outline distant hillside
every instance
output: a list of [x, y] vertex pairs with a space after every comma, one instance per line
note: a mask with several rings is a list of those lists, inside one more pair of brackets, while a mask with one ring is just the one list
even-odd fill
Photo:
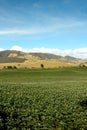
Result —
[[19, 51], [11, 51], [7, 50], [5, 51], [1, 51], [0, 54], [0, 63], [9, 63], [20, 62], [20, 63], [25, 61], [26, 59], [23, 57], [24, 55], [25, 54]]
[[72, 63], [85, 62], [84, 60], [73, 57], [69, 56], [65, 56], [65, 57], [52, 54], [46, 53], [30, 53], [31, 55], [39, 57], [41, 60], [49, 60], [53, 59], [61, 62]]
[[45, 53], [30, 53], [31, 55], [39, 57], [41, 60], [46, 60], [55, 59], [59, 59], [63, 56], [58, 56], [53, 54]]
[[55, 54], [43, 53], [26, 53], [18, 51], [8, 50], [4, 51], [1, 51], [0, 54], [0, 63], [16, 63], [14, 62], [19, 63], [23, 63], [27, 61], [29, 62], [33, 61], [31, 62], [37, 62], [39, 60], [55, 60], [59, 62], [71, 63], [75, 63], [86, 62], [86, 61], [76, 58], [69, 56], [64, 56], [66, 57], [61, 56], [53, 55]]

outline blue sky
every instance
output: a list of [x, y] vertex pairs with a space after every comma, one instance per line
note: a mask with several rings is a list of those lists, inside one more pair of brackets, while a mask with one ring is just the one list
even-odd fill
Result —
[[47, 52], [64, 55], [70, 55], [78, 57], [86, 58], [87, 56], [87, 0], [0, 0], [0, 50], [7, 49], [13, 49], [29, 51], [40, 51]]

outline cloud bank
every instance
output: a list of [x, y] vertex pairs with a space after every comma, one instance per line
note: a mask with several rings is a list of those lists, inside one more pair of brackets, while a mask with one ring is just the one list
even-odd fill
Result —
[[0, 51], [4, 51], [6, 49], [0, 48]]
[[[57, 55], [66, 56], [72, 56], [77, 58], [86, 59], [87, 59], [87, 48], [83, 48], [73, 49], [62, 50], [57, 48], [43, 48], [45, 47], [39, 48], [34, 48], [30, 49], [26, 48], [21, 48], [23, 47], [17, 46], [16, 45], [12, 47], [8, 50], [15, 50], [25, 52], [30, 52], [43, 53], [49, 53]], [[4, 48], [0, 48], [0, 51], [6, 50]]]

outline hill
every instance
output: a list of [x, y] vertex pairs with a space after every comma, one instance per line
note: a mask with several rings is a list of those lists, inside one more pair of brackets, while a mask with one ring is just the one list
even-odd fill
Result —
[[0, 63], [7, 63], [20, 62], [24, 62], [26, 60], [23, 56], [23, 53], [18, 51], [12, 51], [6, 50], [8, 51], [1, 51], [0, 54]]
[[41, 60], [52, 60], [53, 59], [61, 62], [70, 63], [74, 63], [83, 62], [84, 60], [73, 57], [69, 56], [63, 56], [65, 57], [61, 56], [55, 55], [54, 54], [44, 53], [30, 53], [31, 55], [39, 57]]
[[85, 62], [87, 62], [87, 61], [73, 57], [69, 56], [65, 56], [65, 57], [52, 54], [46, 53], [27, 53], [19, 51], [11, 50], [7, 50], [5, 51], [1, 51], [0, 54], [0, 66], [3, 65], [1, 66], [8, 64], [13, 64], [17, 66], [20, 64], [20, 66], [25, 67], [31, 67], [29, 68], [36, 67], [40, 67], [40, 64], [44, 63], [47, 68], [51, 67], [52, 65], [52, 67], [65, 66], [69, 66], [74, 65], [81, 64]]

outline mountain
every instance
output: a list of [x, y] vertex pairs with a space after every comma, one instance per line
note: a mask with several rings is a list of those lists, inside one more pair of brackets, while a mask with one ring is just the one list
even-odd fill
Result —
[[76, 58], [69, 56], [64, 56], [66, 57], [61, 56], [53, 55], [55, 54], [43, 53], [26, 53], [19, 51], [9, 50], [5, 50], [7, 51], [1, 51], [0, 54], [0, 63], [11, 63], [16, 62], [21, 63], [26, 61], [26, 60], [30, 61], [39, 60], [54, 60], [70, 63], [75, 63], [79, 61], [81, 61], [81, 59]]
[[[87, 62], [86, 60], [79, 59], [74, 57], [69, 56], [65, 56], [65, 57], [52, 54], [46, 53], [27, 53], [19, 51], [11, 50], [4, 50], [6, 51], [1, 51], [0, 54], [0, 64], [1, 64], [5, 65], [2, 63], [16, 63], [16, 64], [20, 63], [21, 66], [21, 64], [24, 65], [26, 68], [26, 66], [30, 67], [28, 66], [32, 67], [36, 67], [35, 66], [36, 63], [36, 66], [40, 66], [40, 63], [44, 63], [47, 67], [54, 66], [54, 67], [58, 66], [56, 67], [63, 65], [61, 66], [65, 66], [69, 65], [67, 66], [74, 64], [74, 65], [79, 64], [86, 62]], [[25, 64], [26, 62], [26, 65]]]
[[23, 55], [25, 55], [21, 52], [17, 51], [11, 51], [7, 50], [5, 51], [1, 51], [0, 54], [0, 63], [7, 63], [20, 62], [24, 62], [26, 60]]
[[63, 56], [65, 57], [61, 56], [55, 55], [54, 54], [44, 53], [30, 53], [31, 55], [39, 57], [41, 60], [52, 60], [52, 59], [62, 62], [70, 63], [74, 63], [83, 62], [84, 60], [77, 58], [69, 56]]

